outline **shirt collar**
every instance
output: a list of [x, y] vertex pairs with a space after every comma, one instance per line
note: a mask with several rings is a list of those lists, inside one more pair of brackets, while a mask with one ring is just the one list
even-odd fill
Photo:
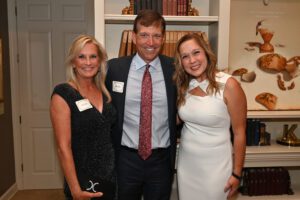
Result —
[[[134, 69], [137, 70], [141, 69], [143, 67], [147, 64], [139, 55], [137, 52], [133, 59], [134, 65], [135, 66]], [[150, 64], [152, 69], [157, 70], [159, 66], [160, 61], [158, 55], [153, 61], [148, 64]]]

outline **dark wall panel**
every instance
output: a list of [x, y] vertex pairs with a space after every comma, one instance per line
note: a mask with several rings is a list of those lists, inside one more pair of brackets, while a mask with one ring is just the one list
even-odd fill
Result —
[[10, 73], [9, 52], [8, 27], [7, 4], [7, 0], [0, 0], [0, 36], [2, 40], [2, 46], [3, 68], [3, 78], [4, 92], [4, 114], [0, 114], [0, 197], [16, 182], [15, 173], [14, 153], [13, 142], [12, 118], [11, 103]]

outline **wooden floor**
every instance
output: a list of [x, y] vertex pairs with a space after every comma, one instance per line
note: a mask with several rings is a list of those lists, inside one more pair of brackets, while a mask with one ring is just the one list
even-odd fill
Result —
[[10, 200], [48, 200], [62, 200], [66, 199], [64, 197], [63, 190], [61, 189], [52, 189], [48, 190], [21, 190], [16, 193]]
[[[65, 200], [64, 196], [63, 191], [62, 189], [52, 189], [48, 190], [21, 190], [16, 193], [10, 200]], [[177, 190], [173, 190], [171, 196], [171, 200], [178, 200], [177, 194]]]

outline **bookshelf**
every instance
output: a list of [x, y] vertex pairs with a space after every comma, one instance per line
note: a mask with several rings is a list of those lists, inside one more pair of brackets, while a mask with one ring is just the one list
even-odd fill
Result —
[[[226, 69], [229, 67], [230, 51], [230, 33], [231, 5], [237, 2], [246, 3], [254, 1], [252, 0], [193, 0], [191, 5], [199, 10], [199, 16], [165, 16], [167, 23], [167, 30], [189, 30], [202, 31], [206, 32], [211, 45], [218, 57], [218, 67], [221, 69]], [[251, 197], [239, 195], [235, 198], [238, 200], [263, 200], [268, 199], [272, 200], [281, 199], [293, 200], [300, 199], [300, 184], [298, 180], [300, 180], [300, 147], [295, 147], [291, 148], [286, 146], [279, 145], [273, 142], [271, 146], [258, 147], [247, 147], [245, 166], [247, 167], [280, 166], [291, 167], [290, 173], [292, 181], [292, 185], [295, 195], [273, 196], [263, 196]], [[94, 0], [95, 24], [95, 36], [105, 47], [108, 53], [109, 58], [117, 57], [121, 38], [122, 31], [126, 29], [128, 30], [132, 29], [132, 25], [135, 15], [121, 15], [121, 12], [124, 7], [129, 6], [129, 1], [119, 0]], [[284, 123], [296, 123], [300, 126], [300, 111], [248, 111], [248, 118], [258, 118], [267, 124], [267, 131], [272, 133], [273, 140], [280, 134]], [[300, 138], [300, 128], [296, 129], [296, 135]], [[277, 0], [283, 2], [285, 0]], [[261, 0], [254, 0], [259, 1], [264, 2]], [[240, 27], [233, 27], [237, 29]]]
[[[218, 57], [218, 65], [220, 69], [225, 69], [228, 65], [228, 50], [229, 40], [223, 38], [229, 38], [229, 32], [230, 0], [212, 0], [208, 1], [204, 0], [199, 0], [197, 1], [192, 1], [192, 6], [198, 8], [200, 15], [198, 16], [165, 16], [167, 24], [167, 30], [183, 30], [202, 31], [207, 33], [211, 45]], [[95, 12], [95, 36], [106, 48], [109, 57], [117, 57], [121, 36], [122, 29], [132, 29], [132, 23], [136, 15], [121, 15], [121, 12], [124, 7], [129, 6], [129, 1], [113, 0], [108, 1], [100, 0], [94, 0]]]
[[[277, 200], [281, 199], [292, 200], [300, 199], [300, 147], [285, 146], [276, 143], [276, 138], [282, 135], [283, 129], [283, 125], [286, 124], [290, 125], [295, 124], [300, 125], [300, 120], [298, 112], [281, 111], [275, 112], [265, 111], [261, 114], [259, 113], [263, 111], [256, 111], [258, 112], [248, 114], [248, 118], [254, 118], [259, 119], [266, 124], [266, 131], [271, 134], [271, 146], [247, 146], [246, 151], [245, 163], [245, 167], [284, 167], [288, 169], [290, 174], [291, 180], [291, 187], [294, 192], [294, 195], [252, 196], [253, 197], [245, 196], [240, 194], [233, 200]], [[299, 139], [300, 132], [299, 127], [294, 131]]]

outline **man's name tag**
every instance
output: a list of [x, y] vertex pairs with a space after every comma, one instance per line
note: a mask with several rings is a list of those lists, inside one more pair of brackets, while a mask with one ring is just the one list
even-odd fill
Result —
[[113, 83], [113, 85], [112, 89], [114, 92], [123, 93], [124, 86], [124, 82], [115, 81], [111, 82]]
[[77, 107], [79, 110], [81, 112], [88, 109], [92, 108], [92, 106], [88, 99], [81, 99], [83, 100], [79, 100], [75, 102], [77, 106]]

